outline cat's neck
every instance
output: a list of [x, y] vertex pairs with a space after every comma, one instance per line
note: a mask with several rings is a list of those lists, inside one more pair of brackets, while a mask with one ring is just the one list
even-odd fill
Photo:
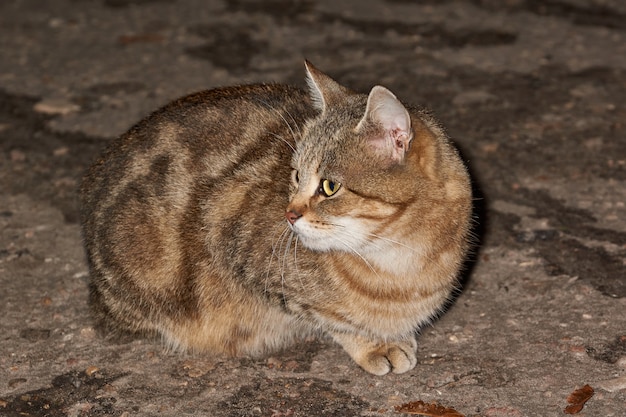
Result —
[[360, 253], [362, 261], [367, 263], [373, 268], [381, 273], [399, 276], [405, 276], [419, 273], [423, 266], [423, 257], [424, 253], [422, 248], [410, 247], [399, 242], [385, 244], [383, 248], [377, 247], [372, 247], [365, 250]]

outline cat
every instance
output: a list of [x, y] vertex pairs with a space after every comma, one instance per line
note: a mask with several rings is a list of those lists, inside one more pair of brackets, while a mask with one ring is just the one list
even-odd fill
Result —
[[467, 170], [439, 124], [425, 110], [404, 105], [388, 89], [375, 85], [367, 95], [352, 92], [306, 61], [307, 92], [291, 86], [265, 84], [213, 89], [183, 97], [159, 109], [111, 143], [85, 175], [80, 190], [82, 231], [90, 270], [90, 300], [96, 321], [108, 331], [160, 335], [169, 347], [198, 352], [259, 356], [312, 336], [330, 335], [364, 371], [377, 375], [408, 372], [417, 364], [416, 331], [440, 311], [457, 284], [457, 275], [468, 250], [472, 205], [470, 181]]

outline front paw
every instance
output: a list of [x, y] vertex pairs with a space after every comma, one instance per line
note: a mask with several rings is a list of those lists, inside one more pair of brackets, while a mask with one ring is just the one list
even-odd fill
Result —
[[414, 340], [413, 343], [404, 342], [396, 343], [382, 344], [378, 347], [370, 351], [364, 356], [363, 360], [357, 362], [362, 368], [371, 373], [377, 375], [383, 375], [392, 372], [398, 374], [404, 373], [414, 368], [417, 362], [416, 353], [416, 346]]
[[417, 345], [414, 337], [407, 338], [406, 340], [385, 343], [381, 342], [374, 342], [359, 336], [344, 334], [333, 335], [335, 340], [341, 344], [354, 361], [366, 371], [375, 375], [384, 375], [390, 372], [400, 374], [408, 371], [414, 368], [417, 362], [416, 353]]

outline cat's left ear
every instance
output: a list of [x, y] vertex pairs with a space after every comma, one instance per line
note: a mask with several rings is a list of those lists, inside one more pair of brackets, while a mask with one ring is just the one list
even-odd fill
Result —
[[306, 80], [309, 87], [310, 96], [315, 107], [319, 110], [323, 112], [328, 108], [339, 103], [344, 100], [346, 96], [350, 95], [351, 91], [338, 83], [330, 77], [319, 70], [307, 60], [305, 60], [305, 66], [307, 74]]
[[402, 162], [413, 138], [410, 115], [404, 106], [391, 91], [381, 86], [374, 86], [369, 94], [365, 113], [355, 130], [361, 131], [367, 128], [368, 125], [372, 124], [378, 128], [376, 130], [382, 129], [381, 133], [370, 138], [370, 142], [373, 146], [376, 152], [385, 157], [391, 158], [391, 160], [398, 163]]

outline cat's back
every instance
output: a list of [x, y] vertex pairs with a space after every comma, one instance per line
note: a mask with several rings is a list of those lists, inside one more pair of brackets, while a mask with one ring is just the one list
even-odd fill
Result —
[[174, 174], [173, 168], [179, 168], [179, 174], [217, 176], [225, 169], [232, 169], [239, 161], [243, 154], [253, 152], [255, 147], [271, 149], [288, 155], [302, 124], [313, 112], [307, 94], [297, 88], [283, 85], [265, 84], [220, 88], [195, 93], [176, 100], [156, 111], [135, 125], [125, 134], [111, 142], [101, 157], [89, 170], [83, 181], [81, 192], [84, 208], [88, 208], [93, 196], [100, 191], [110, 193], [110, 188], [126, 182], [132, 177], [152, 175], [152, 181], [165, 173]]

